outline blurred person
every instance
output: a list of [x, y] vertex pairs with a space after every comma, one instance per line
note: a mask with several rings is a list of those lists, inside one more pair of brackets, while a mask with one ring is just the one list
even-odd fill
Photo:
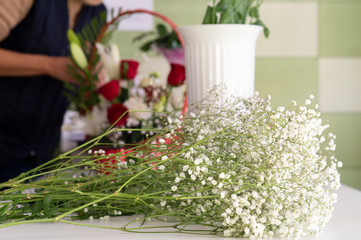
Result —
[[69, 104], [68, 100], [64, 95], [64, 82], [77, 83], [74, 79], [67, 74], [67, 66], [72, 63], [69, 57], [69, 45], [67, 37], [67, 29], [73, 29], [76, 33], [80, 30], [94, 17], [99, 15], [105, 8], [101, 0], [9, 0], [0, 2], [0, 182], [6, 181], [51, 159], [60, 139], [60, 128], [62, 124], [64, 114]]

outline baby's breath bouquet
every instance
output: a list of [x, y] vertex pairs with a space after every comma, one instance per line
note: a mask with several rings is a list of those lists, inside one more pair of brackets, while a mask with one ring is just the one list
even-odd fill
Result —
[[335, 190], [340, 187], [340, 176], [336, 168], [343, 166], [333, 155], [335, 148], [335, 136], [331, 133], [325, 136], [324, 131], [328, 126], [323, 124], [316, 105], [313, 109], [309, 98], [299, 107], [294, 101], [289, 108], [282, 107], [272, 110], [269, 98], [263, 99], [256, 93], [254, 97], [246, 99], [228, 99], [224, 101], [217, 92], [196, 108], [198, 114], [192, 114], [182, 125], [183, 132], [178, 134], [182, 142], [182, 149], [189, 148], [175, 159], [164, 164], [164, 174], [159, 176], [162, 182], [167, 183], [170, 191], [163, 193], [164, 198], [156, 199], [154, 206], [166, 212], [175, 213], [185, 219], [192, 218], [194, 222], [201, 222], [207, 224], [217, 230], [222, 230], [225, 236], [246, 237], [250, 238], [293, 237], [316, 235], [321, 231], [331, 216], [333, 209], [332, 204], [336, 202]]
[[[98, 150], [96, 154], [86, 154], [107, 132], [83, 146], [83, 153], [76, 157], [66, 154], [32, 171], [0, 185], [9, 188], [0, 192], [0, 199], [7, 201], [0, 204], [0, 227], [30, 222], [57, 221], [89, 226], [89, 223], [72, 222], [69, 218], [78, 219], [108, 218], [110, 216], [129, 214], [144, 214], [136, 222], [155, 218], [172, 219], [168, 226], [171, 232], [180, 232], [210, 234], [258, 239], [262, 238], [311, 236], [320, 233], [330, 218], [337, 198], [335, 191], [340, 187], [340, 176], [337, 169], [343, 164], [336, 160], [333, 151], [335, 150], [334, 135], [324, 133], [328, 125], [323, 124], [316, 106], [311, 107], [312, 96], [299, 106], [294, 101], [289, 108], [279, 107], [273, 110], [269, 98], [263, 98], [256, 93], [253, 97], [224, 99], [222, 87], [215, 87], [203, 101], [194, 105], [188, 116], [175, 119], [164, 119], [163, 129], [157, 130], [159, 134], [126, 151], [107, 156], [112, 161], [111, 165], [98, 162], [104, 152]], [[136, 227], [128, 224], [118, 229], [125, 231], [140, 231], [147, 229], [147, 225]], [[199, 230], [187, 227], [194, 224], [202, 225]], [[113, 129], [109, 131], [127, 131], [122, 129]]]

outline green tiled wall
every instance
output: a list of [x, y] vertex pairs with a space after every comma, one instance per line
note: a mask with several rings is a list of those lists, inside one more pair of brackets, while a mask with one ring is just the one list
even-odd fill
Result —
[[320, 56], [361, 56], [361, 46], [360, 42], [361, 38], [361, 2], [347, 4], [343, 1], [338, 3], [327, 3], [327, 1], [321, 1], [324, 2], [319, 5], [319, 36]]
[[361, 132], [361, 113], [351, 113], [349, 114], [324, 114], [323, 118], [329, 120], [330, 128], [331, 131], [336, 134], [337, 138], [337, 148], [341, 151], [337, 151], [337, 156], [340, 160], [343, 159], [347, 159], [347, 163], [346, 161], [345, 164], [344, 170], [351, 169], [356, 169], [361, 167], [360, 154]]
[[317, 98], [317, 63], [316, 59], [308, 58], [257, 58], [256, 63], [256, 82], [255, 86], [256, 90], [264, 94], [271, 94], [272, 98], [272, 104], [275, 106], [283, 105], [288, 106], [293, 99], [297, 102], [303, 102], [311, 93]]
[[[256, 62], [256, 89], [263, 94], [272, 94], [273, 105], [289, 105], [291, 100], [302, 101], [312, 93], [318, 99], [319, 85], [318, 62], [321, 57], [344, 57], [361, 58], [361, 0], [267, 0], [264, 2], [273, 4], [280, 3], [284, 4], [305, 3], [316, 5], [318, 14], [317, 22], [313, 23], [318, 25], [317, 39], [318, 53], [314, 56], [305, 57], [299, 56], [276, 56], [257, 57]], [[344, 166], [341, 171], [341, 179], [344, 184], [361, 189], [361, 112], [334, 112], [322, 114], [324, 119], [328, 119], [331, 126], [330, 130], [338, 135], [336, 141], [337, 145], [336, 154], [338, 159], [344, 162]], [[155, 10], [166, 15], [179, 25], [200, 24], [208, 0], [154, 0]], [[137, 55], [137, 48], [131, 43], [131, 39], [139, 33], [129, 32], [124, 32], [116, 35], [115, 41], [119, 43], [123, 56], [132, 56]], [[297, 48], [297, 42], [287, 44], [294, 44]], [[270, 30], [272, 35], [272, 27]]]
[[[328, 57], [349, 57], [360, 58], [361, 54], [361, 1], [357, 0], [320, 0], [319, 5], [319, 57], [327, 56]], [[337, 158], [344, 162], [344, 166], [341, 170], [341, 181], [344, 183], [356, 188], [361, 189], [361, 124], [361, 113], [356, 112], [352, 113], [340, 113], [324, 114], [324, 118], [329, 120], [330, 126], [330, 130], [336, 134], [337, 138], [336, 140], [337, 146], [336, 152]], [[360, 88], [358, 94], [361, 94]]]

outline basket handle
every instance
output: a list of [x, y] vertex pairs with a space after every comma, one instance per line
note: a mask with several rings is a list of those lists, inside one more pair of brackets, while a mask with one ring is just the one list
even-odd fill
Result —
[[92, 62], [94, 61], [96, 54], [96, 48], [95, 43], [100, 42], [106, 32], [107, 28], [116, 22], [119, 18], [123, 16], [128, 15], [139, 13], [144, 13], [152, 15], [157, 17], [161, 19], [165, 22], [169, 24], [176, 34], [179, 39], [182, 46], [184, 49], [184, 42], [181, 36], [177, 30], [177, 25], [167, 17], [159, 13], [152, 11], [144, 9], [136, 9], [134, 10], [122, 11], [110, 21], [103, 26], [100, 30], [98, 35], [92, 47], [88, 66], [89, 70], [91, 70]]

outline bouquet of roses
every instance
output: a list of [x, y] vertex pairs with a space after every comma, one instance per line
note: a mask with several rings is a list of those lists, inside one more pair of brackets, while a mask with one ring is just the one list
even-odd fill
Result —
[[[116, 127], [129, 128], [129, 131], [121, 134], [116, 134], [109, 136], [110, 142], [121, 144], [137, 142], [145, 138], [145, 132], [132, 131], [131, 128], [145, 129], [156, 128], [160, 128], [161, 119], [169, 115], [165, 112], [175, 112], [179, 115], [183, 106], [185, 91], [184, 85], [185, 75], [184, 68], [176, 69], [173, 68], [168, 77], [166, 85], [160, 80], [158, 72], [154, 72], [147, 75], [138, 73], [139, 62], [132, 60], [121, 60], [116, 45], [107, 46], [97, 43], [97, 49], [100, 56], [100, 62], [104, 64], [106, 80], [97, 89], [97, 93], [100, 98], [100, 103], [91, 110], [92, 117], [86, 119], [87, 125], [86, 131], [88, 135], [98, 135], [106, 129], [113, 125]], [[96, 125], [100, 126], [99, 132], [93, 131], [97, 128]], [[100, 118], [95, 115], [100, 113]], [[95, 126], [90, 128], [88, 126]]]

